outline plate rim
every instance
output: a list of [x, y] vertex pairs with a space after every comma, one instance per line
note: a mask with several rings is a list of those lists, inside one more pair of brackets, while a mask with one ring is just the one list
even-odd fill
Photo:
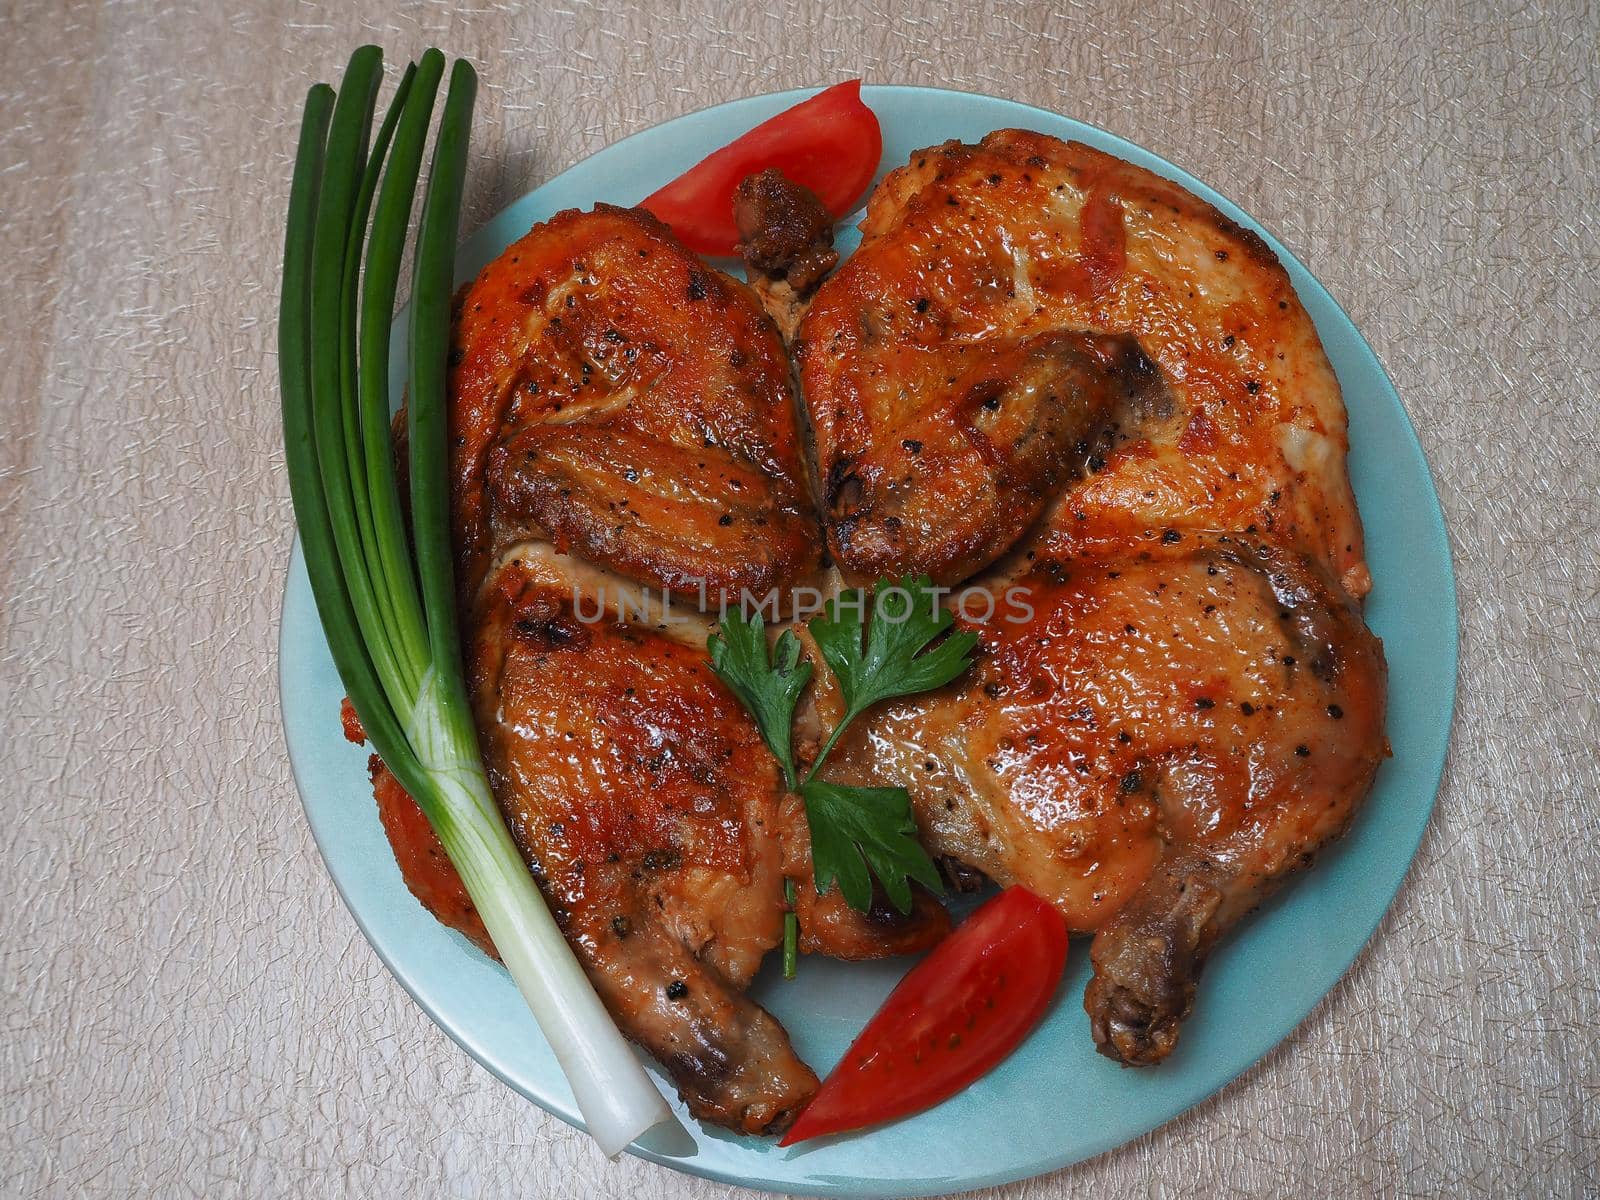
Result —
[[[669, 1169], [736, 1186], [799, 1195], [912, 1197], [944, 1195], [1036, 1178], [1099, 1157], [1170, 1122], [1210, 1100], [1262, 1062], [1319, 1011], [1352, 968], [1371, 948], [1374, 935], [1404, 889], [1439, 799], [1458, 716], [1460, 636], [1459, 582], [1436, 478], [1412, 418], [1381, 359], [1329, 288], [1260, 220], [1179, 165], [1117, 133], [1062, 113], [990, 93], [920, 85], [863, 83], [862, 96], [869, 105], [878, 94], [940, 96], [1000, 105], [1085, 129], [1108, 145], [1096, 146], [1182, 185], [1235, 221], [1263, 235], [1304, 301], [1307, 290], [1322, 301], [1353, 337], [1382, 382], [1384, 392], [1401, 419], [1404, 437], [1394, 452], [1413, 458], [1427, 484], [1425, 524], [1445, 580], [1448, 605], [1445, 642], [1447, 687], [1439, 720], [1418, 752], [1432, 790], [1415, 831], [1404, 843], [1405, 865], [1388, 896], [1326, 988], [1293, 1024], [1175, 1113], [1092, 1142], [1090, 1148], [1012, 1169], [966, 1175], [929, 1191], [930, 1180], [858, 1180], [819, 1186], [808, 1181], [753, 1177], [634, 1143], [625, 1152]], [[528, 1091], [511, 1077], [438, 1007], [425, 998], [372, 929], [318, 833], [319, 819], [312, 809], [310, 780], [289, 728], [290, 664], [286, 617], [292, 592], [305, 573], [297, 529], [289, 545], [279, 606], [278, 675], [280, 725], [293, 779], [319, 856], [344, 905], [372, 950], [411, 999], [453, 1042], [510, 1089], [578, 1131], [586, 1128], [575, 1108]], [[601, 155], [617, 151], [668, 126], [728, 108], [766, 102], [799, 102], [823, 89], [806, 87], [741, 96], [669, 116], [583, 155], [499, 207], [459, 242], [458, 273], [478, 249], [488, 230], [510, 210], [533, 199], [542, 190]]]

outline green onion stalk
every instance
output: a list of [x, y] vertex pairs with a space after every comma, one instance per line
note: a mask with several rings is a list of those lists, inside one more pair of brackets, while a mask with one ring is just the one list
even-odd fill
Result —
[[415, 241], [411, 300], [408, 422], [409, 532], [393, 459], [387, 367], [399, 272], [433, 110], [446, 65], [442, 52], [430, 48], [403, 76], [374, 138], [372, 126], [382, 69], [381, 50], [369, 45], [353, 53], [338, 91], [319, 83], [308, 92], [291, 188], [285, 245], [279, 343], [286, 458], [303, 555], [330, 650], [344, 686], [372, 745], [436, 830], [501, 956], [566, 1074], [588, 1130], [609, 1157], [669, 1115], [668, 1107], [599, 999], [546, 905], [499, 812], [485, 774], [463, 672], [449, 529], [446, 373], [455, 254], [477, 75], [464, 59], [452, 66]]

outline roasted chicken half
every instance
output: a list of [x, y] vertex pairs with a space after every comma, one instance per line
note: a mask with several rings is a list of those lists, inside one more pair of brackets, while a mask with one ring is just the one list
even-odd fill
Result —
[[[862, 728], [835, 773], [853, 782], [899, 783], [911, 791], [924, 840], [939, 855], [1052, 899], [1073, 930], [1095, 932], [1087, 1006], [1101, 1051], [1131, 1065], [1158, 1062], [1173, 1049], [1203, 961], [1217, 937], [1350, 823], [1384, 754], [1384, 656], [1358, 611], [1370, 583], [1346, 467], [1346, 417], [1334, 373], [1285, 272], [1264, 243], [1179, 186], [1099, 151], [1033, 133], [1000, 130], [974, 146], [952, 142], [917, 153], [871, 196], [859, 249], [815, 293], [794, 337], [829, 549], [847, 578], [919, 572], [976, 589], [960, 612], [982, 635], [977, 667], [942, 693], [890, 706]], [[774, 255], [752, 264], [761, 290], [793, 321], [797, 299]], [[759, 196], [749, 195], [743, 224], [759, 225]]]
[[[796, 429], [787, 362], [779, 335], [745, 286], [702, 264], [646, 213], [601, 207], [592, 213], [563, 212], [513, 245], [458, 297], [451, 383], [453, 517], [469, 677], [490, 781], [510, 827], [575, 951], [622, 1029], [666, 1067], [695, 1116], [746, 1133], [780, 1132], [818, 1086], [777, 1021], [743, 994], [766, 952], [782, 940], [785, 879], [795, 881], [806, 951], [862, 959], [924, 948], [949, 928], [943, 908], [924, 894], [911, 914], [853, 912], [836, 894], [815, 894], [804, 810], [782, 791], [776, 764], [746, 713], [709, 667], [702, 603], [715, 609], [719, 596], [784, 587], [814, 571], [820, 552]], [[379, 764], [374, 781], [382, 815], [411, 890], [437, 915], [487, 947], [487, 936], [425, 820]], [[664, 609], [661, 588], [674, 594], [673, 616]]]

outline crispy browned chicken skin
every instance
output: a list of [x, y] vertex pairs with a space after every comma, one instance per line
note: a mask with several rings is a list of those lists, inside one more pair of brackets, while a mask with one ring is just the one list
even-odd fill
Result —
[[[778, 1022], [741, 993], [782, 935], [785, 878], [796, 882], [805, 951], [862, 959], [923, 949], [949, 928], [945, 911], [925, 894], [910, 915], [853, 912], [835, 892], [816, 896], [803, 808], [783, 793], [776, 764], [747, 714], [711, 670], [705, 647], [712, 620], [693, 611], [724, 593], [786, 586], [814, 569], [821, 549], [808, 502], [782, 341], [747, 288], [699, 262], [648, 214], [600, 207], [593, 213], [563, 212], [513, 245], [459, 297], [451, 389], [453, 512], [472, 695], [493, 791], [560, 924], [620, 1027], [666, 1067], [695, 1116], [746, 1133], [781, 1132], [818, 1085]], [[484, 945], [481, 923], [416, 808], [384, 771], [376, 781], [381, 810], [411, 891], [441, 918]], [[677, 619], [639, 615], [641, 585], [680, 592]]]
[[[926, 571], [950, 583], [973, 575], [1002, 601], [991, 620], [971, 605], [983, 649], [976, 669], [943, 693], [890, 707], [861, 729], [837, 770], [842, 777], [906, 785], [933, 851], [1052, 899], [1074, 930], [1096, 931], [1087, 1006], [1099, 1048], [1128, 1064], [1157, 1062], [1173, 1049], [1200, 967], [1216, 938], [1350, 822], [1384, 754], [1384, 661], [1357, 608], [1370, 584], [1345, 464], [1345, 415], [1337, 383], [1310, 320], [1269, 248], [1184, 189], [1109, 155], [1037, 134], [1001, 130], [974, 147], [953, 142], [918, 153], [870, 198], [861, 247], [818, 291], [797, 332], [801, 381], [816, 440], [823, 514], [833, 555], [849, 575]], [[1031, 612], [1003, 602], [1016, 585]]]
[[453, 460], [464, 579], [479, 579], [494, 548], [533, 535], [636, 581], [697, 596], [703, 584], [711, 599], [783, 585], [815, 567], [818, 553], [781, 341], [747, 288], [689, 254], [649, 213], [599, 206], [592, 213], [562, 212], [507, 249], [459, 299], [452, 400], [462, 444]]
[[783, 907], [777, 767], [735, 699], [715, 677], [703, 652], [652, 629], [615, 620], [579, 621], [572, 582], [552, 559], [530, 556], [495, 571], [479, 610], [471, 675], [492, 787], [565, 932], [611, 1011], [667, 1068], [699, 1117], [753, 1133], [782, 1128], [814, 1090], [817, 1077], [797, 1058], [777, 1021], [741, 994], [767, 951], [781, 940]]

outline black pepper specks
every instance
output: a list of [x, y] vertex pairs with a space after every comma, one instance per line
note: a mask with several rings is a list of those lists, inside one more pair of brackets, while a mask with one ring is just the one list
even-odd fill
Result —
[[681, 980], [672, 980], [665, 990], [666, 998], [674, 1001], [683, 999], [688, 993], [688, 988], [685, 982]]

